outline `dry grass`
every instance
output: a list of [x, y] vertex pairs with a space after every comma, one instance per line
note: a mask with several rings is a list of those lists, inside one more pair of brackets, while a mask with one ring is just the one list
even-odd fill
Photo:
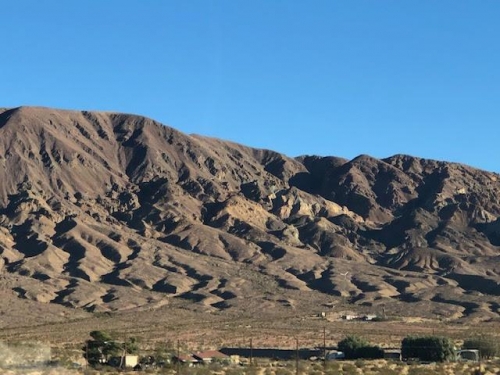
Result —
[[[343, 361], [329, 362], [325, 365], [321, 362], [299, 361], [299, 374], [318, 375], [433, 375], [457, 375], [476, 374], [480, 368], [483, 375], [491, 375], [500, 373], [500, 365], [498, 361], [479, 364], [463, 362], [436, 364], [410, 364], [381, 360], [372, 361]], [[241, 367], [237, 366], [225, 367], [218, 365], [213, 365], [189, 368], [183, 366], [179, 372], [183, 375], [206, 375], [210, 374], [229, 375], [291, 375], [296, 374], [296, 363], [292, 362], [270, 362], [254, 367]], [[105, 370], [101, 371], [89, 369], [79, 371], [63, 369], [46, 369], [44, 370], [2, 370], [1, 374], [10, 375], [75, 375], [79, 374], [92, 375], [110, 375], [122, 373], [115, 370]], [[177, 374], [177, 368], [170, 368], [155, 371], [135, 372], [133, 374], [155, 374], [160, 375]]]

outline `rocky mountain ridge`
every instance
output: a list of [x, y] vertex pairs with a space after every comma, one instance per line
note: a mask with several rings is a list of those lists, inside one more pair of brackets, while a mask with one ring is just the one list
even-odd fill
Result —
[[412, 314], [457, 319], [497, 320], [500, 309], [500, 176], [463, 165], [399, 155], [381, 160], [364, 155], [351, 160], [334, 157], [305, 156], [296, 158], [201, 136], [189, 136], [148, 118], [123, 114], [24, 107], [0, 110], [0, 283], [3, 289], [33, 303], [74, 307], [92, 312], [162, 306], [183, 299], [202, 311], [244, 310], [252, 307], [305, 310], [314, 301], [375, 309], [382, 307], [395, 314], [407, 314], [411, 302]]

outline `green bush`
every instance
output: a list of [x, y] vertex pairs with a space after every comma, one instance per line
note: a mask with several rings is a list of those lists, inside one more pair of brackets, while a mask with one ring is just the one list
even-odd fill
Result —
[[338, 350], [344, 352], [346, 359], [357, 359], [361, 358], [366, 359], [372, 359], [383, 358], [383, 351], [380, 347], [369, 344], [364, 338], [357, 336], [350, 335], [338, 343]]
[[434, 336], [408, 336], [402, 340], [402, 355], [403, 359], [418, 359], [422, 361], [441, 362], [455, 359], [455, 350], [453, 342], [449, 338]]
[[479, 350], [479, 354], [481, 358], [485, 359], [489, 359], [494, 357], [499, 354], [499, 348], [497, 342], [495, 338], [490, 336], [483, 335], [479, 336], [469, 339], [465, 340], [462, 349], [475, 349]]
[[349, 335], [338, 343], [338, 350], [342, 351], [345, 355], [345, 359], [357, 359], [357, 352], [360, 348], [368, 346], [369, 344], [365, 339], [358, 336], [353, 335]]
[[372, 345], [371, 345], [360, 348], [358, 351], [358, 354], [359, 358], [372, 359], [379, 359], [384, 357], [384, 351], [380, 347]]

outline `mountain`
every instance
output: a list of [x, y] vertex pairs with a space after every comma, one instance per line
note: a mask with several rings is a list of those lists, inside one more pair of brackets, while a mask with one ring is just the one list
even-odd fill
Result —
[[[123, 114], [22, 107], [0, 111], [0, 290], [15, 301], [50, 309], [75, 308], [79, 311], [120, 311], [183, 303], [200, 312], [276, 309], [303, 311], [318, 310], [331, 306], [410, 315], [459, 319], [492, 320], [500, 316], [500, 175], [457, 164], [399, 155], [380, 160], [363, 154], [352, 161], [336, 157], [303, 156], [297, 158], [196, 135], [189, 136], [148, 118]], [[9, 314], [5, 306], [0, 314]]]

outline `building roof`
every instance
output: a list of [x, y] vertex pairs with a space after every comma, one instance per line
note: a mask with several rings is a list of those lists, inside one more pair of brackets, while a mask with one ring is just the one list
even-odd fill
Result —
[[199, 361], [192, 355], [181, 355], [177, 357], [176, 358], [181, 362], [195, 362]]
[[196, 353], [193, 356], [200, 359], [204, 360], [216, 358], [223, 359], [228, 358], [228, 356], [218, 351], [214, 350], [209, 350], [211, 351], [207, 351]]

